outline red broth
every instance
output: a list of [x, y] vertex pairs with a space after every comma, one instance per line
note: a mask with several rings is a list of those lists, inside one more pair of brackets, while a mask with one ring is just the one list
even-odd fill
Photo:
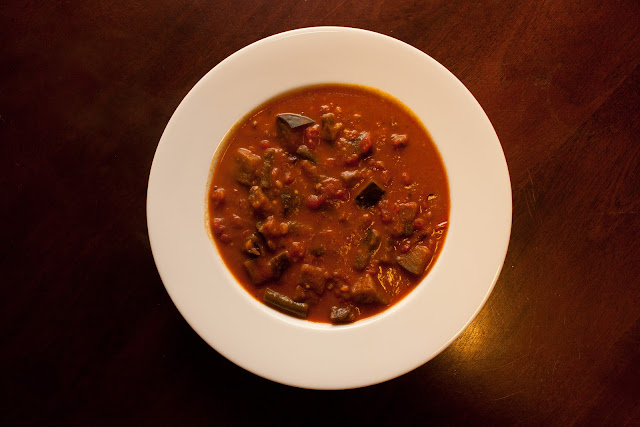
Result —
[[440, 156], [426, 129], [409, 109], [391, 96], [375, 89], [354, 85], [328, 84], [302, 88], [271, 99], [250, 113], [232, 129], [222, 144], [220, 156], [214, 164], [208, 197], [207, 218], [211, 233], [224, 262], [240, 284], [255, 298], [280, 311], [315, 322], [348, 323], [380, 313], [405, 297], [429, 272], [441, 251], [447, 231], [450, 201], [446, 172]]

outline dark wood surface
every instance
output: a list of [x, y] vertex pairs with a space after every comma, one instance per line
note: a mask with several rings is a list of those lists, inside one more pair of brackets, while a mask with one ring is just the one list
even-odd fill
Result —
[[[8, 1], [0, 4], [0, 312], [0, 425], [114, 425], [133, 424], [201, 425], [366, 424], [480, 423], [633, 425], [640, 423], [640, 7], [638, 0], [584, 1], [326, 1], [43, 1]], [[152, 258], [146, 228], [145, 205], [148, 172], [163, 129], [182, 98], [206, 72], [231, 53], [263, 37], [286, 30], [313, 25], [345, 25], [374, 30], [408, 42], [444, 64], [472, 91], [491, 119], [504, 149], [513, 187], [513, 229], [505, 265], [493, 293], [476, 319], [449, 348], [425, 365], [395, 380], [363, 389], [333, 392], [303, 390], [275, 384], [238, 368], [204, 343], [181, 317], [163, 287]]]

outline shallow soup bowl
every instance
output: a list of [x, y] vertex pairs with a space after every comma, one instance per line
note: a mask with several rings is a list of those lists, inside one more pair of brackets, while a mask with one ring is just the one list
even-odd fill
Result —
[[[429, 361], [450, 344], [474, 318], [490, 294], [504, 262], [511, 229], [511, 189], [506, 161], [495, 131], [479, 104], [459, 80], [428, 55], [398, 40], [369, 31], [338, 27], [313, 27], [281, 33], [249, 45], [222, 61], [199, 81], [176, 109], [160, 140], [150, 172], [147, 200], [148, 229], [154, 259], [167, 292], [184, 318], [207, 343], [232, 362], [264, 378], [293, 386], [318, 389], [343, 389], [370, 385], [397, 377]], [[213, 157], [228, 131], [251, 110], [273, 97], [297, 88], [324, 83], [358, 84], [382, 90], [402, 102], [418, 116], [431, 135], [445, 165], [450, 189], [449, 229], [441, 252], [431, 271], [410, 294], [384, 312], [348, 325], [335, 326], [293, 318], [263, 305], [246, 292], [225, 266], [208, 231], [205, 208]]]

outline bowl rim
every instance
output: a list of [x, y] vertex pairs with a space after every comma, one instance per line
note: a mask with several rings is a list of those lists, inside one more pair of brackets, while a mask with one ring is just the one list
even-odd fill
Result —
[[[423, 52], [401, 41], [372, 31], [345, 27], [309, 27], [279, 33], [257, 41], [231, 54], [212, 69], [191, 89], [177, 108], [163, 133], [154, 156], [149, 178], [147, 201], [147, 222], [152, 252], [161, 278], [176, 307], [194, 330], [211, 346], [234, 363], [256, 374], [274, 381], [304, 388], [341, 389], [365, 386], [388, 380], [410, 371], [432, 359], [456, 339], [473, 320], [484, 305], [495, 285], [505, 259], [511, 230], [511, 189], [507, 165], [498, 138], [485, 113], [473, 96], [460, 81], [443, 66]], [[167, 205], [167, 200], [159, 201], [163, 196], [162, 185], [168, 186], [166, 177], [157, 179], [160, 174], [166, 174], [167, 160], [166, 146], [175, 140], [175, 132], [185, 122], [202, 119], [187, 116], [199, 114], [189, 104], [197, 105], [211, 80], [224, 77], [218, 70], [238, 66], [233, 63], [266, 50], [272, 52], [279, 49], [278, 44], [290, 48], [296, 38], [326, 39], [327, 35], [335, 43], [336, 35], [354, 44], [363, 43], [384, 44], [386, 50], [397, 49], [424, 67], [435, 70], [434, 75], [444, 79], [466, 104], [468, 110], [479, 117], [473, 124], [481, 127], [494, 152], [491, 166], [499, 169], [502, 234], [494, 246], [492, 276], [489, 284], [486, 273], [481, 298], [477, 297], [472, 311], [467, 310], [464, 322], [457, 324], [455, 333], [440, 338], [437, 347], [432, 346], [429, 352], [409, 359], [394, 360], [393, 354], [386, 354], [374, 363], [376, 369], [366, 370], [346, 379], [310, 377], [282, 375], [282, 367], [275, 369], [248, 359], [242, 355], [254, 347], [264, 350], [269, 344], [252, 336], [258, 342], [253, 346], [234, 344], [237, 348], [229, 348], [230, 338], [221, 332], [211, 333], [203, 315], [193, 315], [198, 305], [186, 301], [204, 292], [199, 288], [184, 290], [181, 282], [192, 277], [180, 277], [175, 266], [169, 266], [165, 252], [169, 236], [163, 236], [159, 226], [171, 225], [172, 218], [163, 218], [158, 212], [159, 207]], [[258, 302], [235, 282], [235, 290], [228, 290], [226, 295], [251, 307], [252, 318], [267, 322], [280, 333], [284, 331], [299, 340], [305, 340], [304, 333], [312, 334], [325, 344], [332, 341], [331, 336], [337, 337], [334, 341], [343, 345], [360, 330], [376, 329], [375, 324], [399, 317], [409, 304], [414, 311], [420, 284], [400, 302], [379, 314], [348, 325], [336, 326], [295, 319], [275, 311]], [[439, 142], [428, 124], [415, 109], [407, 106], [422, 120], [440, 152], [448, 174], [449, 168]], [[450, 236], [448, 236], [439, 259], [422, 283], [438, 279], [431, 278], [445, 254]], [[214, 154], [208, 158], [207, 179], [201, 184], [205, 191], [201, 196], [203, 207]], [[221, 282], [235, 281], [222, 262], [225, 271], [215, 272], [222, 276]], [[449, 176], [450, 185], [451, 213], [457, 203]], [[205, 232], [210, 251], [205, 258], [218, 250]], [[405, 103], [401, 97], [378, 86], [372, 86]], [[415, 352], [425, 351], [423, 347], [408, 345], [408, 349]], [[256, 100], [255, 107], [268, 99], [264, 98]], [[214, 153], [218, 152], [217, 147], [222, 139], [215, 143]], [[250, 108], [234, 120], [241, 119]], [[413, 315], [408, 318], [423, 319], [419, 316]], [[332, 358], [330, 365], [335, 369], [335, 362]], [[287, 91], [301, 86], [290, 86]], [[310, 81], [307, 85], [322, 83]], [[261, 333], [271, 334], [262, 328]], [[244, 333], [252, 334], [244, 327]], [[410, 330], [409, 337], [416, 332]], [[367, 344], [366, 339], [359, 344]]]

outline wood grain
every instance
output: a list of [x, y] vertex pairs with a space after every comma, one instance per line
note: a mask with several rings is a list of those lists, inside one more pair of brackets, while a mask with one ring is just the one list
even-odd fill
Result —
[[[110, 425], [114, 424], [219, 425], [365, 423], [581, 424], [636, 425], [640, 422], [640, 215], [640, 4], [636, 1], [388, 1], [222, 1], [88, 2], [50, 1], [8, 1], [0, 5], [0, 242], [0, 305], [1, 421], [3, 425]], [[476, 319], [450, 347], [432, 361], [402, 377], [377, 386], [331, 393], [295, 389], [270, 382], [240, 369], [214, 351], [190, 329], [166, 294], [153, 263], [146, 230], [145, 201], [149, 168], [162, 131], [179, 102], [202, 75], [231, 53], [260, 38], [290, 29], [316, 25], [344, 25], [374, 30], [410, 43], [438, 60], [463, 81], [487, 112], [503, 145], [513, 186], [513, 230], [505, 265], [492, 295]]]

